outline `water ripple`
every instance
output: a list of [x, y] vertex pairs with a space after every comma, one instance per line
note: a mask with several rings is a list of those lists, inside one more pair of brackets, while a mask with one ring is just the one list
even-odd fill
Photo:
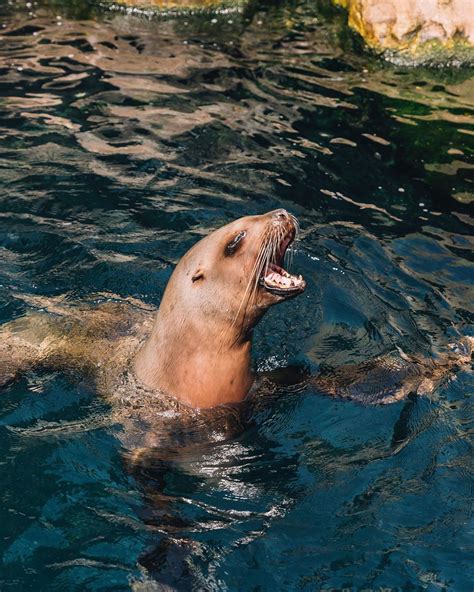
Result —
[[[198, 238], [235, 217], [285, 206], [299, 217], [303, 231], [293, 264], [309, 281], [305, 295], [268, 313], [255, 334], [255, 364], [264, 371], [292, 364], [303, 370], [361, 361], [399, 347], [408, 352], [439, 352], [461, 332], [472, 332], [472, 142], [474, 115], [472, 71], [443, 72], [392, 68], [358, 52], [349, 39], [339, 36], [339, 16], [325, 2], [296, 1], [183, 14], [149, 15], [92, 8], [88, 2], [11, 2], [0, 5], [0, 321], [5, 322], [31, 309], [34, 295], [68, 294], [71, 301], [105, 291], [157, 305], [175, 262]], [[179, 589], [229, 590], [358, 589], [470, 589], [469, 530], [471, 489], [472, 374], [463, 372], [428, 399], [411, 398], [396, 405], [371, 409], [322, 397], [310, 390], [288, 387], [254, 411], [242, 433], [175, 452], [172, 446], [149, 452], [133, 473], [123, 460], [119, 425], [111, 425], [110, 409], [85, 388], [56, 375], [33, 375], [2, 392], [0, 428], [2, 483], [0, 588], [83, 590], [157, 589], [157, 582]]]

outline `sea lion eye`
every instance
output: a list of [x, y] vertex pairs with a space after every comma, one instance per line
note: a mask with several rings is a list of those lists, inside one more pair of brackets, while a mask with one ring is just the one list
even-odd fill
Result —
[[231, 242], [226, 245], [225, 250], [225, 255], [228, 256], [233, 255], [237, 250], [241, 244], [242, 239], [246, 236], [246, 231], [241, 231], [233, 238]]

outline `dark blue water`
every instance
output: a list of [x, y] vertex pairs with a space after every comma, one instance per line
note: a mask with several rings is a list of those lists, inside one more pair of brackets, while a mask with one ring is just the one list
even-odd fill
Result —
[[[407, 352], [438, 353], [461, 333], [473, 333], [473, 228], [474, 72], [395, 69], [360, 53], [324, 3], [286, 0], [268, 5], [252, 2], [244, 10], [153, 19], [92, 9], [81, 2], [43, 4], [1, 1], [0, 12], [0, 322], [7, 322], [33, 308], [28, 296], [68, 295], [72, 301], [103, 291], [157, 305], [175, 262], [200, 236], [234, 218], [283, 206], [299, 217], [303, 231], [293, 266], [309, 283], [305, 294], [270, 311], [256, 333], [254, 360], [259, 369], [283, 367], [295, 361], [313, 367], [359, 362], [401, 346]], [[376, 408], [332, 399], [310, 391], [283, 393], [259, 411], [242, 433], [230, 440], [198, 448], [139, 476], [128, 473], [107, 404], [80, 384], [58, 373], [33, 373], [3, 391], [0, 398], [0, 591], [159, 590], [163, 581], [176, 589], [247, 591], [302, 590], [473, 590], [472, 481], [473, 376], [465, 370], [430, 396]]]

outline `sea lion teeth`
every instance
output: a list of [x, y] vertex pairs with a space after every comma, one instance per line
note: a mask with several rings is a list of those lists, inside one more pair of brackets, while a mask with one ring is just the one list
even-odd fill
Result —
[[[294, 288], [300, 286], [304, 283], [303, 277], [299, 274], [298, 276], [290, 274], [284, 270], [280, 268], [274, 264], [271, 264], [272, 271], [263, 276], [264, 282], [267, 287], [271, 287], [288, 288], [286, 289]], [[281, 270], [278, 272], [275, 270], [277, 269]]]

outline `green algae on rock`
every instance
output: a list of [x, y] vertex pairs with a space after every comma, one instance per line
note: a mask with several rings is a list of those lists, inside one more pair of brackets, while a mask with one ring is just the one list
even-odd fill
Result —
[[101, 5], [119, 9], [125, 9], [131, 12], [142, 12], [151, 13], [155, 12], [184, 11], [201, 11], [229, 9], [237, 9], [245, 5], [245, 0], [112, 0], [114, 1], [104, 0]]
[[471, 0], [332, 0], [336, 4], [348, 10], [348, 23], [351, 28], [361, 35], [368, 47], [383, 55], [392, 62], [405, 65], [413, 65], [426, 64], [444, 66], [457, 66], [474, 63], [474, 6]]

